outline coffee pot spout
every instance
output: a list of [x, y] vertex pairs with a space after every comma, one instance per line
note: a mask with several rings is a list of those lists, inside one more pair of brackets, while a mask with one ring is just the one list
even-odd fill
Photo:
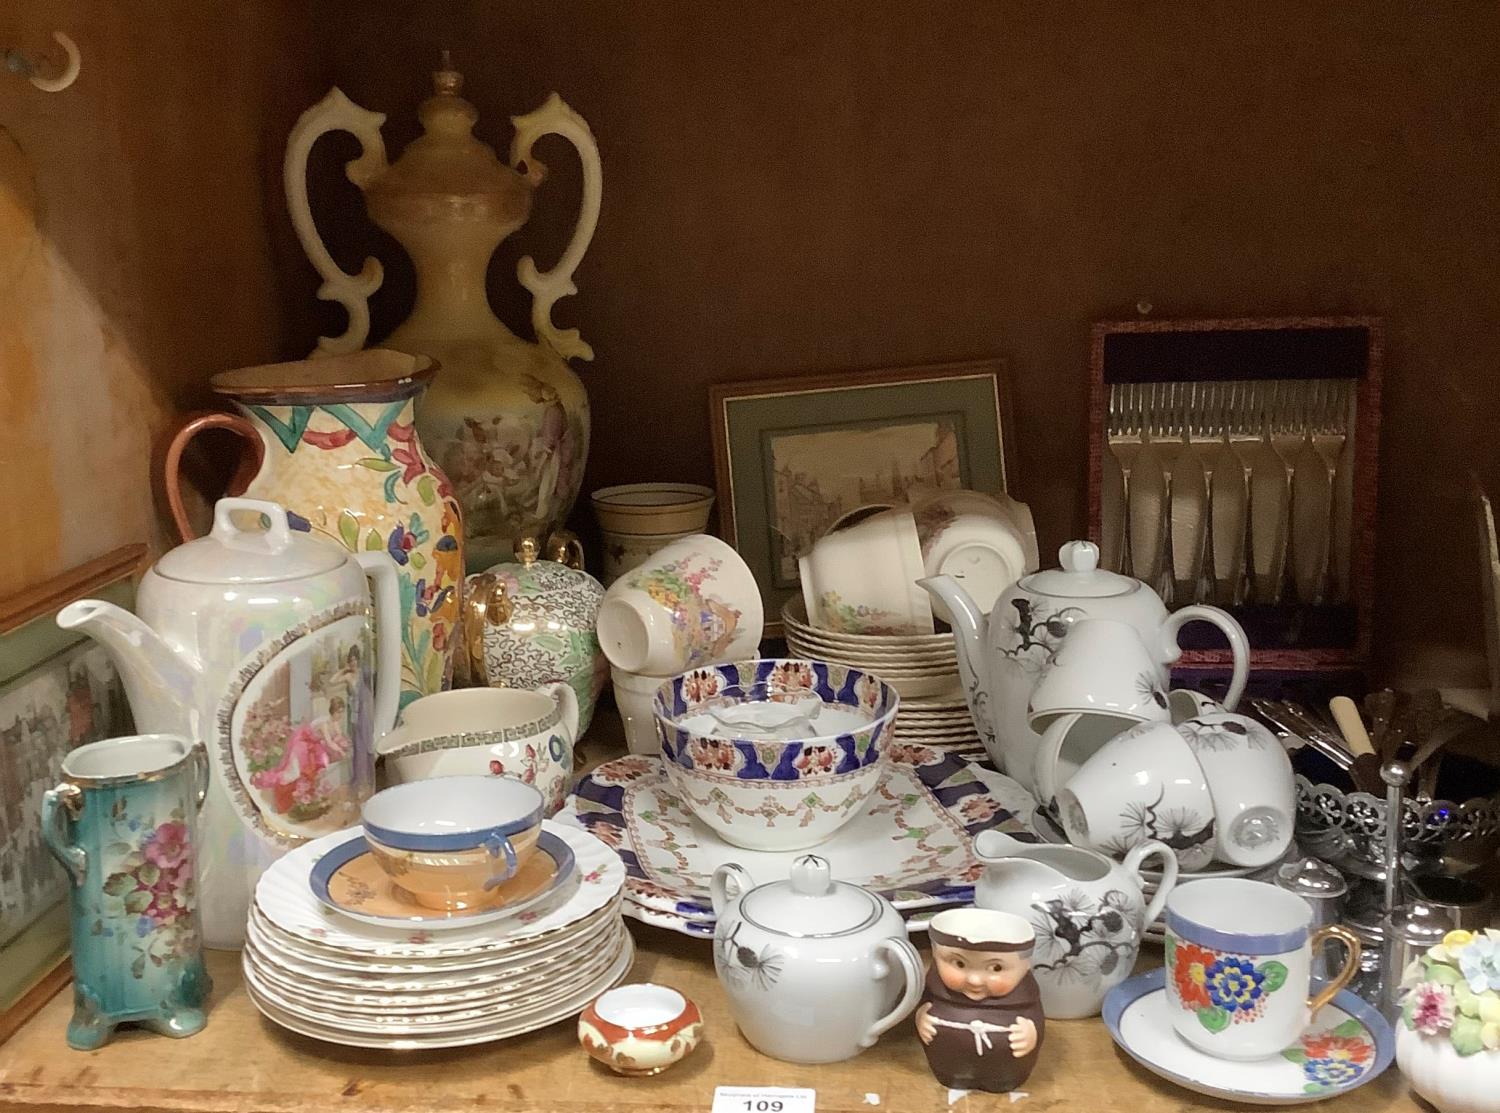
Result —
[[59, 628], [84, 632], [106, 649], [122, 679], [138, 731], [181, 734], [189, 738], [197, 738], [196, 713], [200, 667], [177, 651], [139, 617], [110, 602], [86, 598], [69, 604], [56, 615]]

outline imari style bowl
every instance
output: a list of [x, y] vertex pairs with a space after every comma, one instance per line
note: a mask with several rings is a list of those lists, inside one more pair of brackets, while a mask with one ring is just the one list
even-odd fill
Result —
[[802, 850], [822, 843], [859, 814], [884, 775], [883, 749], [890, 741], [899, 704], [897, 692], [870, 673], [835, 663], [792, 659], [764, 659], [706, 667], [683, 674], [661, 685], [653, 708], [668, 780], [691, 812], [727, 842], [749, 850]]
[[378, 792], [364, 805], [362, 816], [365, 838], [379, 866], [421, 906], [452, 911], [484, 908], [498, 901], [500, 886], [515, 876], [536, 850], [544, 803], [542, 795], [535, 787], [505, 777], [453, 776], [406, 783]]
[[697, 1006], [678, 991], [667, 986], [645, 983], [621, 985], [602, 994], [579, 1015], [578, 1034], [581, 1045], [592, 1058], [624, 1076], [647, 1076], [657, 1074], [683, 1059], [700, 1044], [705, 1023]]

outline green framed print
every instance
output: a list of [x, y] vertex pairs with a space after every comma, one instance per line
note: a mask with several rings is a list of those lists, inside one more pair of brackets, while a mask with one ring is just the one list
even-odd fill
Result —
[[123, 687], [108, 656], [86, 636], [57, 627], [55, 614], [68, 603], [90, 595], [129, 607], [134, 598], [134, 577], [146, 552], [143, 545], [127, 545], [42, 585], [0, 601], [0, 1039], [26, 1017], [17, 1015], [46, 998], [32, 989], [64, 979], [70, 932], [66, 874], [44, 845], [40, 820], [41, 794], [59, 781], [63, 756], [76, 746], [131, 731], [131, 720]]
[[1002, 385], [1004, 366], [999, 359], [899, 369], [886, 369], [829, 376], [718, 384], [709, 394], [722, 534], [748, 563], [763, 591], [768, 636], [780, 635], [782, 604], [798, 590], [797, 559], [837, 519], [859, 507], [899, 503], [916, 488], [969, 489], [995, 493], [1006, 491], [1008, 443]]

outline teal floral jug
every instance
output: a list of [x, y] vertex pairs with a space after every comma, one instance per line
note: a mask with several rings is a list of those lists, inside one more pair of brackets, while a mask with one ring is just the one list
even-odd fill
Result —
[[175, 735], [155, 734], [110, 739], [80, 747], [63, 759], [63, 782], [43, 795], [43, 837], [69, 874], [75, 1010], [66, 1035], [70, 1046], [85, 1051], [104, 1045], [119, 1023], [135, 1022], [167, 1036], [186, 1037], [200, 1031], [205, 1022], [204, 1004], [211, 987], [202, 956], [194, 862], [197, 810], [206, 794], [208, 767], [204, 750]]
[[212, 387], [238, 411], [188, 414], [171, 437], [165, 456], [163, 481], [168, 504], [183, 540], [196, 536], [181, 495], [181, 462], [189, 441], [207, 428], [226, 428], [242, 436], [247, 447], [227, 493], [272, 501], [286, 508], [291, 526], [356, 553], [387, 553], [397, 565], [402, 615], [401, 705], [450, 686], [458, 640], [455, 634], [463, 578], [464, 548], [459, 506], [448, 479], [429, 457], [414, 427], [416, 402], [438, 371], [434, 361], [378, 348], [341, 356], [247, 368], [213, 376]]

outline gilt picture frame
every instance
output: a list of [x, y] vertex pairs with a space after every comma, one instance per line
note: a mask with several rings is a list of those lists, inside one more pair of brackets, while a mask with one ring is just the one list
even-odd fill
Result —
[[41, 838], [40, 795], [59, 781], [63, 756], [76, 746], [132, 731], [124, 689], [108, 655], [83, 634], [58, 628], [54, 619], [61, 608], [78, 599], [93, 596], [128, 607], [133, 604], [135, 580], [147, 550], [143, 544], [126, 545], [37, 586], [0, 600], [0, 1042], [6, 1038], [69, 979], [69, 919], [67, 877]]
[[1010, 477], [1006, 367], [999, 358], [965, 362], [860, 371], [828, 376], [723, 383], [710, 388], [710, 409], [721, 533], [748, 563], [763, 591], [767, 637], [782, 634], [781, 607], [799, 590], [795, 560], [839, 517], [863, 506], [901, 503], [909, 491], [922, 487], [965, 488], [994, 493], [1006, 491]]

